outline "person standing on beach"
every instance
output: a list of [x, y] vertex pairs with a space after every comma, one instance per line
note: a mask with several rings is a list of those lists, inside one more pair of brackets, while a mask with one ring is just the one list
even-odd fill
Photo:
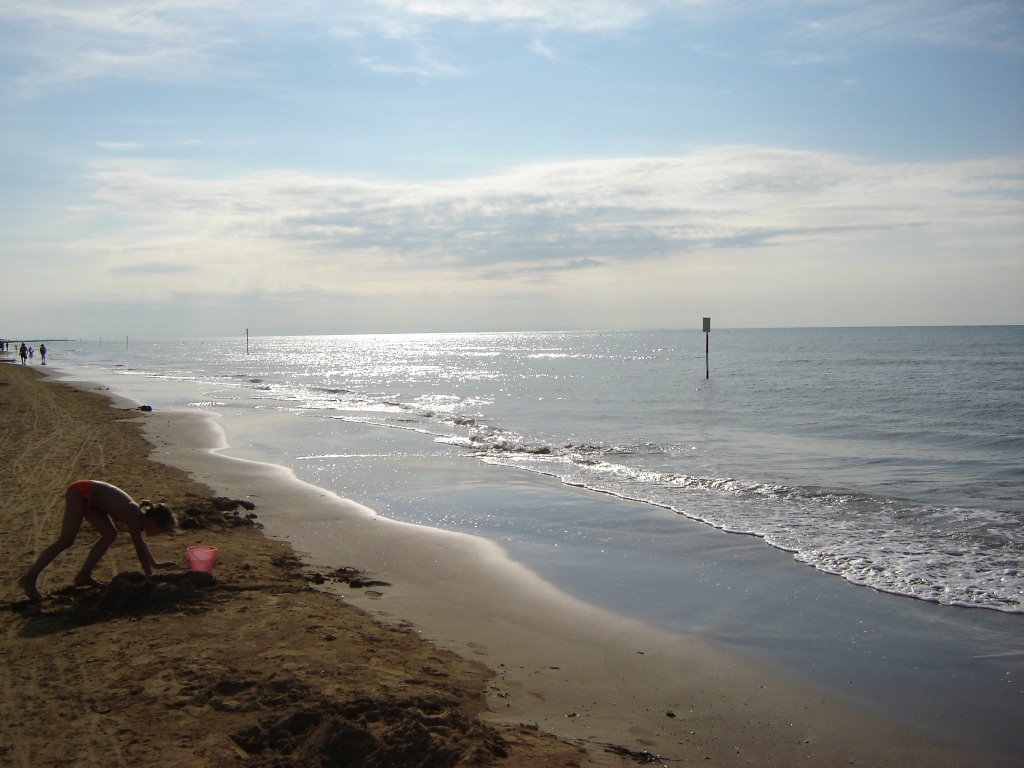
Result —
[[39, 350], [41, 358], [41, 364], [46, 366], [46, 355], [47, 351], [45, 343], [40, 346]]
[[142, 535], [151, 535], [174, 531], [175, 519], [170, 509], [162, 504], [154, 506], [146, 500], [138, 504], [123, 490], [109, 483], [93, 480], [78, 480], [68, 487], [65, 494], [65, 509], [60, 533], [56, 541], [47, 547], [18, 582], [29, 598], [34, 601], [41, 601], [43, 597], [36, 584], [39, 575], [58, 555], [72, 545], [78, 536], [83, 520], [88, 520], [101, 536], [90, 550], [83, 565], [73, 581], [76, 586], [103, 586], [91, 576], [93, 569], [117, 537], [114, 520], [127, 526], [139, 561], [147, 576], [152, 575], [154, 569], [174, 568], [174, 562], [156, 563]]
[[28, 350], [26, 345], [23, 341], [21, 345], [19, 351], [22, 364], [26, 364], [28, 355]]

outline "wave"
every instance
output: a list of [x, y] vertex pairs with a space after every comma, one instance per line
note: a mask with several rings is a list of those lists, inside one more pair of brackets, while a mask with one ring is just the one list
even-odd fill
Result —
[[[462, 386], [469, 378], [452, 377], [446, 388], [422, 378], [411, 384], [403, 379], [409, 369], [426, 378], [428, 367], [400, 368], [380, 378], [331, 375], [311, 376], [303, 369], [280, 375], [264, 368], [226, 374], [177, 369], [172, 372], [119, 368], [118, 374], [212, 381], [217, 389], [204, 404], [249, 398], [262, 402], [276, 397], [286, 409], [396, 429], [416, 430], [488, 463], [553, 476], [568, 485], [651, 505], [728, 532], [755, 536], [819, 570], [877, 590], [947, 604], [1024, 613], [1024, 514], [1018, 511], [922, 503], [898, 496], [900, 489], [885, 473], [894, 463], [916, 473], [933, 463], [957, 467], [961, 477], [999, 482], [1000, 458], [983, 475], [968, 470], [987, 456], [1018, 455], [1023, 437], [973, 422], [978, 432], [936, 420], [908, 413], [889, 419], [901, 398], [891, 397], [888, 410], [857, 422], [849, 415], [861, 412], [861, 400], [848, 400], [845, 412], [792, 409], [787, 417], [801, 439], [831, 441], [860, 456], [833, 455], [850, 478], [873, 472], [887, 481], [870, 486], [890, 495], [866, 493], [857, 489], [774, 481], [768, 461], [746, 465], [767, 468], [763, 476], [744, 476], [742, 463], [719, 473], [714, 462], [692, 459], [690, 445], [671, 441], [684, 431], [657, 430], [671, 439], [599, 442], [589, 428], [565, 441], [539, 434], [546, 427], [533, 398], [517, 401], [521, 411], [508, 419], [534, 425], [538, 433], [519, 432], [496, 425], [487, 415], [504, 389]], [[761, 412], [774, 413], [785, 381], [764, 382], [765, 401], [754, 384], [743, 401], [705, 400], [714, 407], [744, 410], [740, 432], [719, 432], [727, 440], [739, 434], [748, 446], [776, 450], [769, 425], [762, 436]], [[509, 381], [507, 373], [461, 368], [458, 375]], [[594, 357], [544, 350], [535, 358], [588, 360]], [[1010, 474], [1006, 493], [977, 495], [1004, 503], [1020, 478]], [[611, 410], [576, 425], [616, 421], [618, 414]], [[632, 415], [641, 411], [640, 402], [612, 401]], [[999, 410], [977, 409], [977, 417], [1008, 419]], [[799, 398], [804, 388], [790, 381], [790, 398]], [[573, 386], [556, 392], [583, 401]], [[658, 389], [643, 402], [658, 402], [666, 390]], [[721, 392], [708, 390], [708, 398], [722, 398]], [[818, 478], [838, 477], [823, 471]]]
[[953, 606], [985, 608], [1024, 614], [1024, 544], [1021, 537], [1021, 516], [996, 510], [932, 507], [851, 492], [719, 478], [669, 474], [601, 461], [574, 462], [570, 456], [558, 457], [494, 453], [486, 461], [555, 477], [568, 485], [657, 506], [729, 533], [757, 536], [773, 547], [793, 554], [796, 560], [855, 584], [881, 591]]

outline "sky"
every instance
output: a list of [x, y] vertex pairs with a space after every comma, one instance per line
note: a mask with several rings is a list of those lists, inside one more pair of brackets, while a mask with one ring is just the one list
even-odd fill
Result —
[[1024, 3], [1015, 0], [599, 0], [0, 0], [0, 338], [187, 338], [215, 336], [497, 330], [695, 328], [709, 315], [717, 327], [991, 324], [1024, 324]]

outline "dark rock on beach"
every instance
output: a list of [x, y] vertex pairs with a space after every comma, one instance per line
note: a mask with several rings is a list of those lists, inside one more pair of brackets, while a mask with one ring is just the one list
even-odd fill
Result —
[[[235, 527], [244, 526], [262, 528], [262, 524], [256, 521], [257, 515], [251, 512], [256, 506], [250, 501], [225, 497], [213, 497], [192, 502], [179, 513], [179, 526], [183, 529], [203, 529], [215, 526], [224, 527]], [[246, 511], [244, 515], [240, 513], [239, 509]]]

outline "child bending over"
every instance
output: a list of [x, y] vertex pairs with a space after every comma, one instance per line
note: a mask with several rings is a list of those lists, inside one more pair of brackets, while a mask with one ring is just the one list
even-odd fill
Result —
[[84, 520], [88, 520], [101, 536], [89, 552], [81, 569], [73, 581], [76, 586], [103, 586], [92, 577], [92, 570], [116, 538], [117, 532], [113, 521], [118, 521], [127, 527], [139, 561], [146, 575], [152, 575], [153, 569], [174, 568], [174, 562], [156, 563], [143, 537], [144, 533], [150, 535], [174, 531], [175, 521], [171, 510], [162, 504], [154, 506], [148, 500], [138, 504], [123, 490], [109, 483], [93, 480], [78, 480], [68, 487], [65, 496], [65, 509], [60, 533], [56, 541], [43, 550], [35, 562], [19, 580], [19, 584], [31, 600], [40, 601], [43, 597], [36, 585], [39, 574], [62, 552], [74, 543]]

